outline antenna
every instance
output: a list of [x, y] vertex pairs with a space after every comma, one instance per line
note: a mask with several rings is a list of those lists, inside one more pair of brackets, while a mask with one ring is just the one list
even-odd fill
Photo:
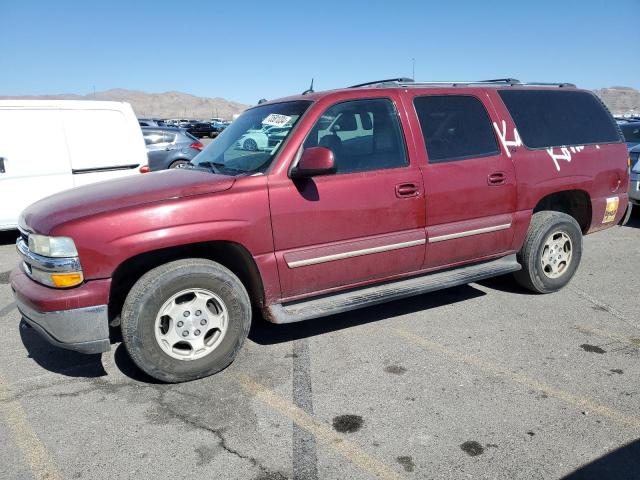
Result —
[[264, 98], [262, 98], [258, 101], [258, 105], [262, 104], [267, 102], [268, 101]]
[[304, 95], [311, 93], [314, 93], [314, 80], [312, 77], [311, 83], [309, 89], [306, 90], [301, 94]]

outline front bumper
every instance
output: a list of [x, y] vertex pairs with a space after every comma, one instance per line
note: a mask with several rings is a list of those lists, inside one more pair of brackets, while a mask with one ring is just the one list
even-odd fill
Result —
[[30, 308], [25, 304], [17, 302], [17, 307], [25, 321], [49, 342], [54, 345], [63, 348], [89, 354], [106, 352], [110, 350], [110, 345], [107, 312], [107, 305], [101, 305], [76, 309], [51, 312], [39, 312]]
[[39, 284], [28, 278], [21, 267], [16, 267], [11, 274], [11, 287], [19, 310], [26, 322], [30, 325], [52, 344], [60, 347], [85, 353], [100, 353], [110, 350], [107, 302], [110, 280], [99, 280], [87, 282], [79, 287], [66, 290], [53, 289]]

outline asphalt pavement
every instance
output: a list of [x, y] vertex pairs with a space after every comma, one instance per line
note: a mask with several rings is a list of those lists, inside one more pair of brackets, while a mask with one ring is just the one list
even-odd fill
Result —
[[137, 370], [119, 343], [106, 355], [83, 355], [51, 347], [21, 321], [8, 284], [8, 272], [17, 262], [13, 244], [16, 232], [0, 234], [0, 325], [6, 335], [0, 349], [0, 479], [155, 479], [162, 478], [275, 480], [280, 479], [441, 479], [640, 478], [640, 274], [640, 215], [635, 214], [630, 224], [586, 237], [581, 268], [570, 285], [560, 292], [543, 296], [529, 294], [504, 277], [309, 322], [279, 326], [256, 320], [249, 338], [236, 361], [219, 375], [173, 386], [157, 383]]

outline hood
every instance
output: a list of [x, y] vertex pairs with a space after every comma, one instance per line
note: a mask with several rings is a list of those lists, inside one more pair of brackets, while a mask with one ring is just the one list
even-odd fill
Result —
[[116, 210], [164, 200], [218, 192], [229, 190], [235, 181], [234, 177], [218, 175], [198, 170], [182, 169], [172, 169], [163, 171], [137, 175], [111, 180], [74, 188], [42, 199], [33, 204], [23, 211], [20, 221], [21, 225], [25, 225], [39, 233], [47, 234], [56, 226], [77, 219]]

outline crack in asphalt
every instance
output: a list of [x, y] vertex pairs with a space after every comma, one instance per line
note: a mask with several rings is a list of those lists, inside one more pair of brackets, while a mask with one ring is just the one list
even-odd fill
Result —
[[193, 397], [191, 395], [172, 389], [161, 392], [158, 402], [158, 404], [168, 414], [173, 418], [193, 428], [211, 433], [217, 437], [219, 446], [227, 452], [249, 463], [260, 470], [261, 474], [260, 478], [278, 480], [288, 478], [279, 472], [274, 472], [270, 470], [258, 461], [255, 457], [241, 453], [240, 451], [233, 448], [228, 444], [224, 434], [224, 429], [215, 429], [201, 422], [189, 415], [184, 414], [175, 410], [169, 401], [165, 398], [167, 393], [175, 393], [179, 395]]

